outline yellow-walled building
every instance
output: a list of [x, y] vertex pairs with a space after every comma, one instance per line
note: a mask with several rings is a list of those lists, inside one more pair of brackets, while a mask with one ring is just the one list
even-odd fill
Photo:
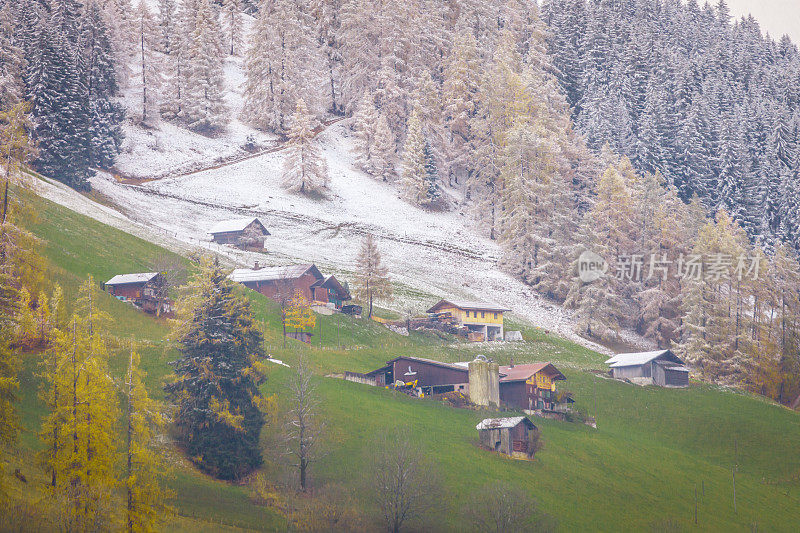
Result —
[[472, 332], [476, 332], [482, 335], [483, 340], [503, 340], [504, 336], [503, 321], [503, 313], [511, 310], [496, 305], [476, 302], [466, 302], [447, 300], [441, 300], [426, 312], [430, 314], [444, 315], [448, 314], [454, 323], [468, 328]]

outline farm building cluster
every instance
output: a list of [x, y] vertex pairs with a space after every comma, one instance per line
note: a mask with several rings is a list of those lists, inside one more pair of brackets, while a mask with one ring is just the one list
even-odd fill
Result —
[[234, 270], [228, 277], [233, 281], [239, 283], [280, 303], [286, 303], [296, 292], [300, 292], [307, 300], [315, 305], [327, 307], [338, 310], [350, 311], [360, 315], [360, 309], [353, 309], [345, 303], [352, 299], [347, 285], [341, 283], [332, 275], [324, 276], [314, 264], [262, 267], [256, 262], [253, 268], [242, 268]]
[[472, 361], [467, 362], [447, 363], [418, 357], [400, 356], [389, 361], [382, 367], [365, 374], [346, 372], [345, 379], [375, 386], [392, 387], [420, 397], [459, 392], [467, 396], [472, 404], [485, 407], [518, 409], [539, 414], [564, 413], [573, 401], [571, 395], [557, 390], [556, 382], [567, 379], [551, 362], [502, 366], [479, 355]]

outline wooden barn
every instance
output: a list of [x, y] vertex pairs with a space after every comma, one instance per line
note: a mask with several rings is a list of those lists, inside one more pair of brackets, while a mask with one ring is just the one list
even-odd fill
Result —
[[129, 301], [140, 307], [146, 312], [156, 314], [164, 314], [173, 312], [172, 303], [164, 294], [165, 278], [161, 273], [152, 272], [148, 273], [137, 273], [117, 275], [106, 282], [102, 288], [122, 301]]
[[367, 377], [374, 380], [377, 385], [389, 385], [399, 382], [406, 384], [413, 384], [413, 388], [419, 388], [424, 394], [435, 394], [453, 391], [468, 392], [469, 374], [466, 364], [451, 364], [418, 357], [403, 356], [387, 361], [385, 366], [368, 373]]
[[604, 362], [610, 366], [610, 375], [617, 379], [625, 379], [646, 384], [652, 384], [664, 387], [689, 387], [689, 371], [684, 362], [668, 349], [656, 351], [618, 354]]
[[500, 452], [510, 456], [520, 456], [529, 457], [534, 451], [531, 446], [531, 432], [538, 432], [538, 428], [525, 416], [516, 417], [483, 419], [476, 427], [479, 433], [481, 445], [488, 449]]
[[259, 247], [263, 248], [265, 237], [270, 235], [269, 232], [258, 218], [243, 218], [222, 221], [213, 226], [208, 232], [212, 237], [213, 242], [224, 244], [231, 244], [239, 246], [252, 247]]
[[566, 378], [555, 366], [548, 362], [504, 366], [500, 366], [499, 396], [502, 403], [508, 407], [526, 410], [539, 410], [554, 411], [560, 408], [556, 386], [557, 381], [567, 380]]
[[265, 267], [260, 267], [257, 262], [253, 269], [236, 269], [228, 276], [231, 280], [242, 284], [278, 302], [288, 301], [296, 291], [300, 291], [310, 302], [323, 305], [330, 304], [340, 310], [344, 302], [351, 299], [349, 290], [333, 276], [324, 276], [315, 265], [311, 264]]

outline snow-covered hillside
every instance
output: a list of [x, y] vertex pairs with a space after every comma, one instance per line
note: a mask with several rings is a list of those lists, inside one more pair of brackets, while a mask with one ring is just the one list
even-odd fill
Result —
[[[94, 188], [112, 201], [134, 222], [185, 241], [224, 251], [235, 261], [248, 265], [258, 258], [262, 264], [281, 264], [304, 261], [315, 262], [324, 269], [341, 273], [345, 279], [352, 270], [361, 238], [366, 232], [375, 235], [394, 281], [406, 287], [390, 305], [400, 311], [411, 309], [419, 312], [432, 303], [430, 296], [489, 300], [509, 306], [518, 315], [541, 327], [574, 338], [569, 313], [539, 297], [523, 284], [501, 271], [497, 265], [500, 253], [496, 244], [480, 234], [474, 220], [461, 210], [442, 213], [425, 211], [402, 200], [393, 186], [373, 179], [355, 169], [347, 121], [341, 121], [324, 131], [318, 138], [329, 166], [331, 181], [327, 199], [315, 200], [286, 192], [279, 184], [285, 151], [278, 151], [216, 169], [134, 185], [120, 183], [108, 174], [100, 174], [91, 182]], [[259, 216], [271, 232], [265, 255], [240, 252], [212, 245], [206, 232], [216, 221], [243, 215]]]
[[[257, 131], [241, 121], [243, 73], [241, 56], [225, 58], [226, 103], [231, 122], [218, 137], [209, 138], [165, 121], [145, 129], [132, 120], [125, 122], [125, 141], [113, 173], [98, 173], [91, 184], [117, 211], [91, 201], [58, 184], [41, 185], [40, 194], [95, 218], [158, 243], [183, 252], [197, 246], [223, 254], [239, 265], [312, 262], [346, 280], [351, 276], [362, 235], [373, 233], [397, 288], [395, 300], [384, 304], [402, 313], [424, 311], [439, 297], [489, 301], [509, 306], [517, 316], [543, 328], [602, 351], [606, 350], [574, 334], [571, 313], [542, 298], [498, 267], [500, 248], [481, 232], [474, 218], [458, 207], [448, 212], [428, 212], [401, 199], [394, 185], [375, 180], [356, 169], [349, 120], [335, 121], [317, 137], [330, 171], [331, 184], [325, 199], [316, 200], [287, 192], [279, 185], [285, 153], [277, 136]], [[271, 232], [264, 254], [248, 253], [212, 244], [206, 231], [219, 220], [244, 216], [258, 216]], [[140, 109], [141, 90], [135, 64], [131, 66], [131, 82], [123, 97], [130, 118]], [[244, 17], [245, 33], [249, 32], [253, 19]], [[255, 153], [244, 148], [248, 141], [255, 144]], [[445, 191], [457, 200], [458, 191]]]

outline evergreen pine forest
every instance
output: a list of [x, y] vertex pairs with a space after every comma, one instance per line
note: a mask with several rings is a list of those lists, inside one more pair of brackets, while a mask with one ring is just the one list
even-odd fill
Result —
[[[752, 16], [736, 16], [723, 0], [422, 0], [0, 0], [0, 531], [795, 531], [800, 517], [800, 219], [800, 47], [787, 35], [776, 39]], [[474, 360], [482, 354], [504, 366], [549, 361], [567, 377], [558, 388], [575, 401], [564, 421], [531, 416], [540, 440], [532, 460], [516, 460], [483, 448], [475, 427], [484, 418], [525, 414], [513, 407], [494, 412], [448, 396], [413, 398], [394, 387], [373, 387], [340, 379], [346, 372], [367, 373], [402, 355], [452, 363]], [[254, 258], [264, 266], [314, 263], [335, 275], [362, 310], [359, 316], [321, 310], [300, 291], [268, 297], [228, 278], [234, 269], [251, 268]], [[520, 342], [472, 342], [450, 332], [412, 327], [431, 305], [454, 288], [479, 300], [523, 302], [505, 314], [505, 331], [521, 331]], [[416, 279], [401, 267], [420, 220], [459, 220], [465, 232], [437, 236], [467, 257], [479, 241], [494, 284], [471, 288], [456, 262], [442, 279]], [[605, 362], [612, 353], [670, 349], [690, 370], [689, 388], [642, 386], [610, 378]], [[174, 184], [216, 168], [228, 173], [212, 201], [192, 197], [192, 211], [171, 214], [181, 223], [165, 227], [133, 197], [145, 191], [160, 203]], [[269, 235], [231, 246], [179, 232], [189, 224], [256, 212], [269, 216]], [[105, 280], [136, 271], [162, 274], [170, 312], [146, 313], [109, 293]], [[339, 219], [350, 199], [386, 198], [381, 219], [412, 211], [407, 232], [392, 235], [373, 214]], [[245, 203], [234, 200], [246, 160], [267, 177]], [[332, 259], [308, 235], [346, 243]], [[585, 278], [586, 257], [601, 259], [603, 275]], [[526, 299], [552, 314], [558, 322], [528, 312]], [[314, 207], [308, 217], [286, 215], [295, 204]], [[129, 204], [108, 183], [131, 190]]]

